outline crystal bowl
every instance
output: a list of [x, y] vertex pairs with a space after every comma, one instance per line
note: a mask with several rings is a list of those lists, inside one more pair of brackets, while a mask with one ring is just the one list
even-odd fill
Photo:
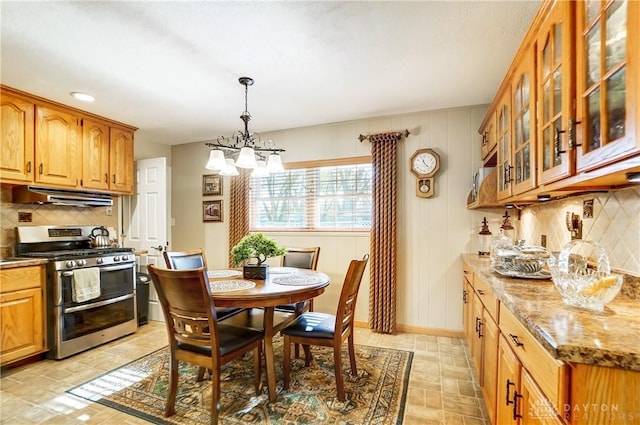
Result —
[[[620, 290], [622, 283], [622, 276], [611, 273], [609, 260], [603, 248], [598, 243], [591, 241], [572, 241], [563, 247], [558, 256], [552, 255], [548, 261], [549, 269], [555, 287], [561, 295], [565, 304], [597, 311], [602, 311], [605, 305], [616, 297]], [[589, 264], [594, 265], [598, 268], [589, 267]]]
[[494, 251], [494, 265], [506, 270], [524, 274], [530, 274], [538, 272], [542, 269], [546, 262], [549, 255], [546, 249], [542, 247], [528, 246], [510, 246], [512, 247], [499, 248]]

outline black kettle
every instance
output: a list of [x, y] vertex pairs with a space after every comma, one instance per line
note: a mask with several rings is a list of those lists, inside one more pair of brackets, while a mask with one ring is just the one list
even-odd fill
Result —
[[111, 246], [111, 241], [109, 237], [109, 231], [103, 226], [92, 229], [90, 237], [91, 241], [91, 246], [97, 248], [103, 248]]

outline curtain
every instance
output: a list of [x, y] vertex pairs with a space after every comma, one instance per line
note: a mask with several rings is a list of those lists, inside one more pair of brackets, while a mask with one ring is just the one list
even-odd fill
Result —
[[369, 327], [376, 332], [385, 333], [395, 333], [396, 327], [396, 277], [397, 213], [397, 143], [401, 138], [403, 134], [398, 132], [370, 135], [373, 172], [372, 197], [372, 225], [370, 243], [370, 285], [369, 308]]
[[235, 267], [231, 253], [231, 249], [245, 236], [249, 233], [250, 224], [249, 220], [250, 176], [252, 170], [240, 169], [238, 176], [231, 177], [230, 194], [229, 200], [230, 204], [229, 213], [229, 250], [229, 267]]

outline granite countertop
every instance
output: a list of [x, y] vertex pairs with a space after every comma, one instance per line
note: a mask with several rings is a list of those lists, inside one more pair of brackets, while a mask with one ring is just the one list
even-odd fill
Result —
[[550, 280], [536, 280], [501, 277], [490, 270], [490, 259], [473, 254], [463, 254], [462, 258], [495, 294], [503, 306], [509, 309], [553, 357], [563, 361], [619, 368], [640, 371], [640, 300], [627, 297], [621, 293], [605, 307], [604, 312], [596, 312], [566, 305]]
[[28, 266], [41, 265], [48, 263], [48, 259], [34, 258], [8, 257], [10, 258], [4, 258], [0, 259], [0, 270], [5, 269]]

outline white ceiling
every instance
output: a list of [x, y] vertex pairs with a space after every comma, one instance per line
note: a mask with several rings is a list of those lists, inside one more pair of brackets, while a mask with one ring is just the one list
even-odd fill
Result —
[[[345, 121], [384, 115], [490, 103], [538, 7], [539, 1], [318, 2], [196, 1], [181, 2], [95, 1], [12, 2], [1, 0], [1, 83], [15, 88], [139, 127], [135, 140], [175, 144], [209, 140], [242, 128], [240, 115], [244, 109], [244, 88], [237, 79], [245, 75], [256, 79], [249, 91], [250, 130], [258, 132]], [[87, 105], [70, 97], [70, 91], [83, 91], [93, 94], [97, 101]]]

